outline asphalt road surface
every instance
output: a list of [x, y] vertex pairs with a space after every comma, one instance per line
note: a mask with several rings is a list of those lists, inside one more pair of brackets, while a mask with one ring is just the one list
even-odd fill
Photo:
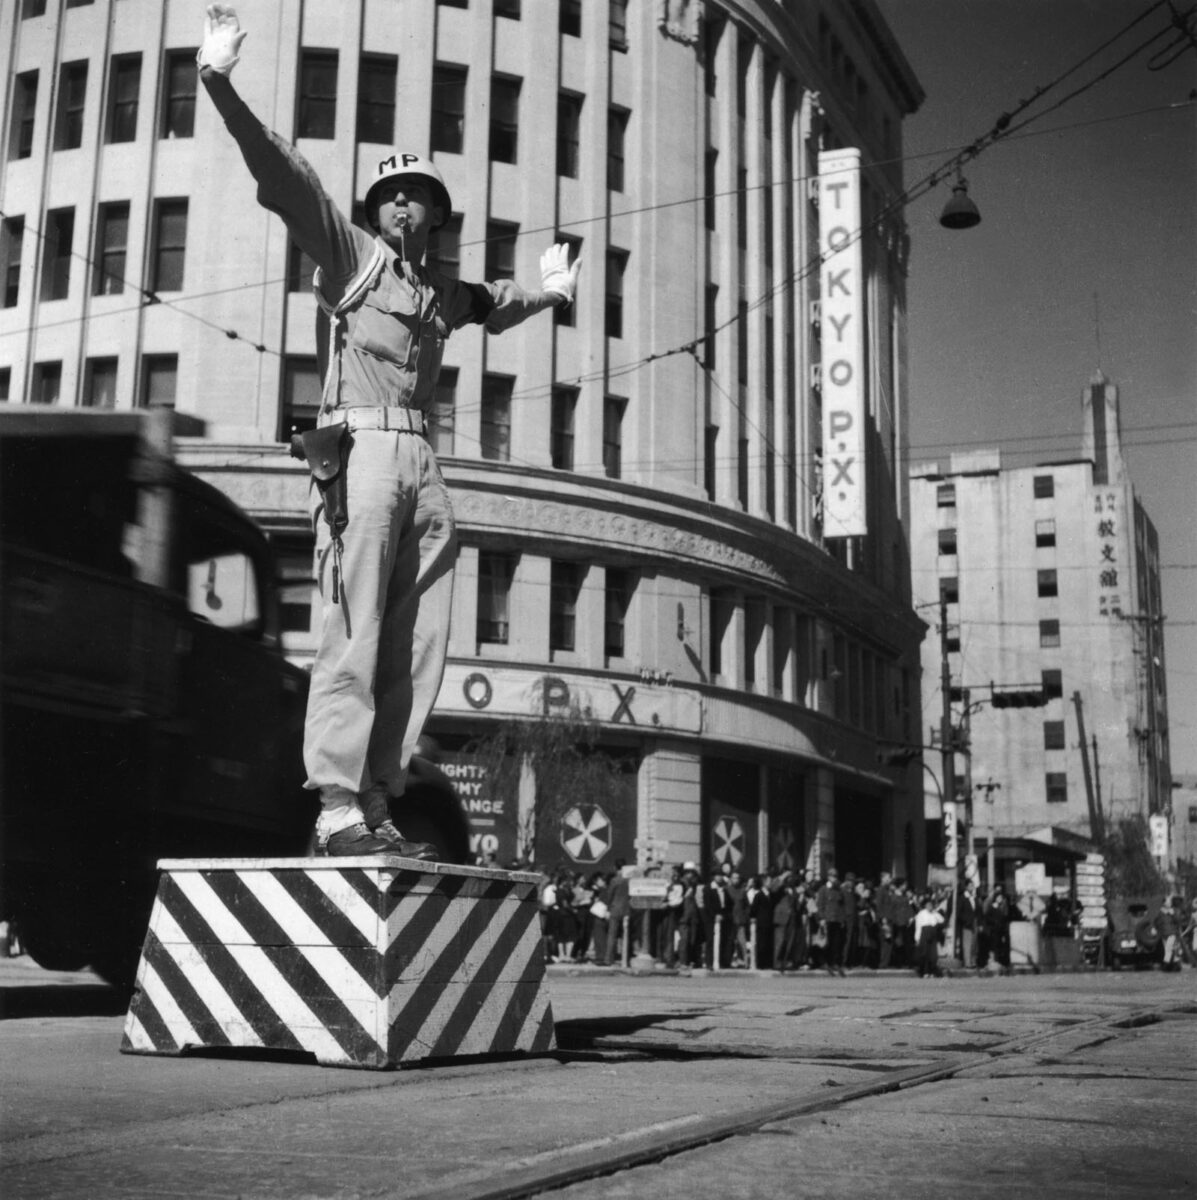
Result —
[[550, 1193], [562, 1197], [817, 1197], [821, 1200], [944, 1197], [1158, 1198], [1197, 1195], [1197, 972], [1107, 972], [920, 980], [901, 972], [779, 976], [736, 972], [688, 977], [552, 968], [549, 983], [560, 1048], [551, 1055], [374, 1072], [320, 1067], [299, 1057], [197, 1054], [176, 1057], [121, 1055], [124, 1003], [91, 975], [45, 972], [22, 960], [0, 960], [0, 1193], [4, 1200], [61, 1197], [211, 1198], [430, 1197], [476, 1200]]

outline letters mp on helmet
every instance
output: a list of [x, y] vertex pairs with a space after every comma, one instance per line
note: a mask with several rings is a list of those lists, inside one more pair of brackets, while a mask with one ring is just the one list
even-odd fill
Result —
[[423, 179], [431, 190], [434, 204], [441, 206], [443, 213], [443, 219], [433, 227], [433, 231], [442, 227], [450, 218], [452, 211], [451, 200], [442, 175], [436, 166], [425, 158], [415, 153], [396, 151], [376, 164], [371, 183], [363, 200], [368, 221], [374, 226], [372, 211], [376, 205], [377, 190], [386, 183], [408, 175]]

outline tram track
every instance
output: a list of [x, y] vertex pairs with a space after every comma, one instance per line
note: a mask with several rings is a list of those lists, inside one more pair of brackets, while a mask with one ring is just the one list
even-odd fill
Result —
[[[1008, 1061], [1064, 1041], [1064, 1056], [1118, 1037], [1176, 1014], [1192, 1014], [1193, 1005], [1172, 1001], [1076, 1020], [1065, 1026], [1006, 1038], [981, 1049], [946, 1054], [916, 1065], [889, 1069], [870, 1080], [844, 1084], [828, 1083], [791, 1099], [735, 1109], [715, 1116], [687, 1114], [593, 1140], [492, 1164], [484, 1177], [456, 1174], [431, 1189], [411, 1194], [410, 1200], [518, 1200], [657, 1163], [733, 1138], [758, 1134], [776, 1123], [827, 1112], [885, 1094], [927, 1086], [968, 1073], [986, 1072]], [[617, 1061], [626, 1056], [679, 1060], [720, 1058], [743, 1061], [760, 1058], [823, 1061], [816, 1056], [791, 1055], [735, 1045], [687, 1046], [684, 1042], [662, 1045], [641, 1039], [587, 1033], [584, 1024], [563, 1037], [562, 1059], [577, 1061]], [[827, 1063], [857, 1070], [876, 1070], [876, 1064], [839, 1057]]]

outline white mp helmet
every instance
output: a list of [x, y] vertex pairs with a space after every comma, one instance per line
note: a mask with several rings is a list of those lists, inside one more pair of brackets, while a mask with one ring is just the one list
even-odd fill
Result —
[[372, 173], [372, 178], [364, 198], [364, 204], [367, 220], [376, 229], [373, 211], [377, 205], [377, 192], [385, 183], [407, 176], [413, 176], [423, 179], [431, 190], [434, 204], [443, 209], [443, 219], [432, 227], [433, 232], [442, 227], [450, 218], [452, 211], [451, 199], [442, 175], [436, 166], [423, 156], [410, 152], [394, 151], [391, 155], [379, 161]]

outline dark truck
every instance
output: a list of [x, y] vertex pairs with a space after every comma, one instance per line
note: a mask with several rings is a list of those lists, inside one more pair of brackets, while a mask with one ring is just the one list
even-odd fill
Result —
[[0, 916], [15, 921], [22, 942], [36, 962], [53, 969], [92, 968], [115, 983], [131, 982], [153, 897], [159, 857], [303, 855], [313, 826], [315, 801], [302, 787], [301, 741], [308, 677], [281, 654], [275, 568], [267, 539], [251, 519], [219, 491], [176, 465], [171, 454], [174, 435], [201, 433], [200, 422], [163, 411], [110, 412], [13, 409], [0, 411]]

